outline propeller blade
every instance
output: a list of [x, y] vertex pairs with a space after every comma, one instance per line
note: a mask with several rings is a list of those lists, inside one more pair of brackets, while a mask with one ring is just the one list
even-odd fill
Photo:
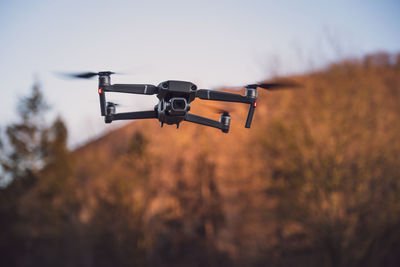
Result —
[[72, 74], [68, 75], [73, 78], [79, 78], [88, 79], [98, 75], [98, 73], [90, 72], [86, 72], [84, 73], [80, 73]]
[[213, 112], [220, 114], [228, 114], [231, 112], [226, 109], [224, 109], [216, 107], [212, 108], [211, 107], [209, 108], [213, 110]]
[[203, 105], [214, 112], [220, 114], [225, 113], [229, 113], [234, 111], [235, 110], [231, 107], [229, 107], [229, 108], [225, 106], [224, 108], [218, 107], [211, 105], [207, 105], [209, 104], [202, 103], [202, 105]]
[[249, 84], [245, 86], [239, 86], [235, 87], [223, 88], [223, 90], [236, 91], [240, 89], [246, 88], [250, 88], [254, 89], [259, 88], [269, 90], [273, 90], [290, 89], [297, 88], [301, 87], [301, 85], [295, 82], [289, 80], [285, 80], [285, 81], [278, 82], [280, 81], [268, 83], [263, 83]]
[[67, 77], [69, 78], [73, 78], [88, 79], [92, 78], [98, 75], [107, 75], [116, 74], [115, 72], [107, 71], [103, 71], [101, 72], [91, 72], [73, 73], [62, 73], [62, 75]]
[[[117, 107], [124, 108], [133, 108], [133, 109], [135, 108], [135, 104], [121, 103], [119, 103], [111, 101], [106, 103], [108, 104], [112, 104]], [[154, 107], [148, 107], [150, 109]]]
[[229, 108], [225, 106], [224, 108], [214, 106], [206, 104], [203, 103], [203, 105], [210, 109], [214, 112], [218, 114], [228, 115], [232, 118], [236, 120], [243, 121], [243, 119], [230, 113], [235, 112], [235, 109], [231, 107], [229, 107]]
[[121, 104], [112, 102], [107, 102], [107, 105], [111, 104], [115, 106], [121, 106]]
[[288, 89], [297, 88], [301, 86], [297, 83], [289, 81], [285, 81], [286, 82], [263, 83], [257, 84], [250, 84], [245, 87], [248, 88], [252, 88], [257, 89], [255, 88], [260, 88], [268, 90], [275, 90]]

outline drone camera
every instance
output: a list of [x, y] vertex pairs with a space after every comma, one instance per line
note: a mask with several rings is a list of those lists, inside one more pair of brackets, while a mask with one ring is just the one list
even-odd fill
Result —
[[178, 115], [183, 114], [189, 110], [190, 108], [190, 106], [185, 98], [175, 97], [177, 98], [171, 98], [167, 106], [171, 115]]
[[171, 100], [172, 105], [172, 109], [175, 111], [184, 111], [186, 108], [186, 104], [187, 106], [186, 100], [184, 98], [178, 99], [180, 98], [176, 98]]

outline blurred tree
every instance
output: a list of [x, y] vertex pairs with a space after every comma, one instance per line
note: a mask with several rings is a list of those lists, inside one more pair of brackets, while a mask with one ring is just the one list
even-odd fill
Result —
[[211, 161], [209, 155], [205, 152], [200, 152], [195, 158], [195, 163], [189, 177], [184, 174], [185, 161], [182, 157], [177, 161], [175, 169], [177, 174], [176, 184], [171, 193], [173, 197], [177, 202], [176, 212], [167, 212], [156, 219], [163, 223], [162, 231], [158, 237], [157, 244], [152, 253], [152, 265], [157, 266], [163, 266], [165, 262], [173, 266], [219, 266], [229, 264], [229, 257], [217, 247], [217, 241], [219, 232], [225, 224], [225, 217], [222, 205], [222, 200], [216, 180], [216, 175], [215, 170], [216, 164]]
[[[275, 234], [277, 241], [274, 252], [267, 255], [275, 255], [275, 263], [287, 266], [302, 262], [315, 266], [395, 266], [400, 261], [398, 245], [400, 241], [400, 230], [395, 229], [400, 223], [400, 183], [399, 138], [400, 129], [394, 122], [399, 116], [399, 98], [393, 98], [393, 90], [398, 80], [388, 59], [388, 55], [382, 53], [365, 58], [369, 65], [363, 67], [357, 62], [334, 66], [326, 72], [314, 75], [312, 82], [313, 87], [312, 98], [310, 89], [306, 98], [299, 96], [290, 106], [284, 119], [273, 120], [264, 126], [264, 134], [257, 139], [261, 149], [261, 158], [265, 159], [266, 168], [262, 172], [264, 177], [269, 180], [266, 192], [268, 197], [277, 201], [277, 205], [273, 207], [274, 220], [277, 224]], [[329, 90], [335, 82], [341, 85], [334, 90]], [[385, 101], [386, 105], [379, 105], [379, 101]], [[384, 130], [385, 125], [392, 125]]]
[[48, 107], [40, 91], [38, 83], [33, 86], [31, 95], [20, 100], [18, 111], [21, 121], [11, 125], [6, 128], [7, 143], [3, 147], [1, 162], [1, 164], [7, 174], [8, 173], [15, 179], [22, 177], [32, 177], [43, 165], [43, 144], [46, 140], [44, 125], [44, 113], [48, 108]]
[[18, 256], [24, 249], [24, 240], [23, 235], [16, 225], [20, 218], [19, 210], [20, 206], [20, 199], [33, 187], [36, 182], [36, 174], [42, 164], [41, 160], [43, 153], [42, 146], [43, 136], [41, 119], [42, 111], [46, 110], [47, 106], [40, 92], [38, 84], [35, 84], [29, 97], [21, 99], [18, 110], [21, 120], [21, 122], [10, 125], [6, 129], [6, 140], [2, 141], [0, 162], [6, 176], [11, 180], [11, 184], [6, 188], [2, 188], [0, 192], [1, 203], [0, 216], [4, 241], [2, 239], [0, 251], [3, 260], [11, 265], [15, 265]]
[[109, 172], [106, 179], [105, 190], [99, 191], [96, 195], [97, 204], [89, 224], [91, 229], [87, 229], [90, 236], [93, 255], [92, 261], [95, 266], [144, 266], [146, 263], [146, 248], [144, 239], [143, 218], [147, 205], [148, 197], [151, 192], [148, 187], [150, 170], [152, 164], [152, 160], [147, 148], [148, 141], [140, 131], [136, 131], [130, 138], [124, 150], [122, 150], [114, 156], [108, 166]]
[[65, 227], [70, 227], [71, 214], [72, 210], [76, 213], [76, 203], [72, 204], [73, 190], [69, 185], [68, 180], [73, 173], [73, 162], [66, 145], [67, 137], [67, 129], [59, 117], [52, 125], [47, 126], [44, 119], [48, 107], [40, 90], [39, 85], [35, 83], [30, 96], [21, 99], [18, 109], [21, 121], [8, 126], [6, 130], [6, 142], [2, 149], [1, 163], [6, 175], [10, 176], [12, 182], [5, 188], [1, 189], [0, 196], [2, 205], [0, 211], [1, 224], [5, 233], [4, 237], [10, 242], [1, 242], [0, 253], [4, 255], [1, 259], [5, 259], [12, 265], [32, 266], [31, 265], [53, 266], [66, 250], [64, 246], [68, 244], [64, 239], [69, 237], [65, 231]]

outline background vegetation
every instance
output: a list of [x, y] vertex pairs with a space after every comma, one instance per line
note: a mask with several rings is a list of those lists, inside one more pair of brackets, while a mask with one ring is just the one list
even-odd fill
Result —
[[[379, 52], [359, 60], [347, 60], [313, 73], [291, 77], [304, 85], [303, 89], [277, 92], [261, 92], [253, 126], [250, 131], [243, 128], [244, 121], [233, 121], [230, 134], [226, 135], [213, 129], [184, 123], [177, 132], [172, 126], [161, 129], [154, 121], [134, 122], [72, 151], [66, 148], [68, 132], [61, 118], [49, 124], [44, 121], [47, 105], [37, 85], [31, 95], [21, 100], [19, 109], [20, 121], [8, 126], [1, 139], [2, 180], [10, 182], [0, 190], [0, 261], [3, 266], [244, 266], [398, 266], [400, 261], [400, 57]], [[212, 116], [201, 103], [195, 103], [193, 113]], [[245, 118], [247, 107], [235, 105], [236, 115]]]

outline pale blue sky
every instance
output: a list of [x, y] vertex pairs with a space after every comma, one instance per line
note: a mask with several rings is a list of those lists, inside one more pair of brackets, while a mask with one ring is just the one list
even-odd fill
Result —
[[[239, 85], [263, 79], [272, 75], [306, 71], [313, 67], [321, 66], [340, 57], [357, 56], [374, 51], [384, 50], [390, 52], [400, 52], [400, 0], [298, 1], [153, 1], [19, 1], [1, 0], [0, 5], [0, 69], [2, 76], [2, 95], [0, 99], [1, 126], [15, 119], [15, 109], [17, 98], [29, 92], [35, 77], [39, 79], [47, 98], [53, 109], [53, 114], [60, 114], [67, 122], [71, 135], [70, 144], [77, 144], [112, 127], [104, 124], [99, 112], [96, 79], [88, 81], [72, 81], [60, 79], [52, 74], [59, 71], [114, 70], [131, 74], [112, 77], [115, 83], [157, 83], [170, 79], [190, 80], [202, 87], [216, 87], [224, 85]], [[132, 110], [151, 108], [156, 102], [156, 97], [136, 96], [111, 96], [113, 100], [132, 105]]]

